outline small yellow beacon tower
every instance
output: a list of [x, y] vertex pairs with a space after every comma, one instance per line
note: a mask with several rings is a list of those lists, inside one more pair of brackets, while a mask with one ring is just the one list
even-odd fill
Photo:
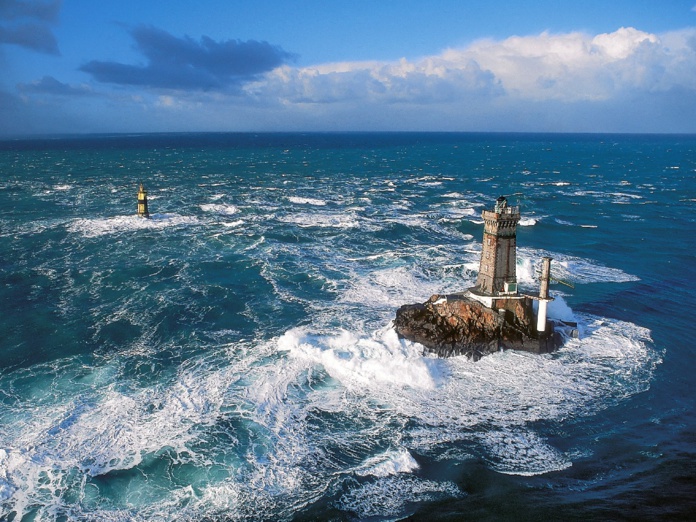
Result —
[[144, 187], [142, 183], [140, 183], [138, 194], [138, 204], [137, 213], [139, 217], [149, 218], [148, 204], [147, 199], [147, 192]]

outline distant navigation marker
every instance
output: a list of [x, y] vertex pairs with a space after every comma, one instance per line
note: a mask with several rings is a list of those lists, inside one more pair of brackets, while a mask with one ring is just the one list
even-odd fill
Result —
[[144, 187], [142, 183], [140, 183], [138, 194], [138, 208], [137, 213], [139, 217], [149, 218], [148, 204], [147, 199], [147, 192]]

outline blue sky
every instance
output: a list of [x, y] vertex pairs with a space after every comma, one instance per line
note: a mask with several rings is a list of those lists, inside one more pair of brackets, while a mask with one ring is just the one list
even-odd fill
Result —
[[0, 136], [64, 133], [204, 131], [337, 131], [386, 130], [407, 131], [696, 132], [696, 0], [536, 0], [430, 0], [321, 0], [187, 1], [0, 0]]

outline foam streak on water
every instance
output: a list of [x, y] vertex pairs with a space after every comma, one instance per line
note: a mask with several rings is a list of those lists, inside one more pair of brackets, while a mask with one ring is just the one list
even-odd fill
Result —
[[[48, 520], [225, 520], [317, 518], [396, 520], [438, 502], [465, 501], [476, 464], [502, 481], [562, 476], [571, 485], [573, 467], [593, 460], [593, 445], [571, 434], [593, 432], [598, 415], [622, 412], [654, 385], [667, 348], [655, 344], [649, 307], [636, 312], [621, 297], [631, 292], [650, 292], [650, 271], [632, 248], [640, 249], [649, 213], [654, 220], [690, 168], [671, 169], [659, 184], [623, 183], [628, 173], [620, 167], [592, 168], [609, 149], [601, 140], [581, 146], [558, 141], [563, 153], [538, 159], [548, 144], [461, 138], [462, 142], [399, 139], [291, 135], [259, 144], [247, 136], [221, 145], [219, 135], [203, 145], [73, 147], [0, 152], [0, 165], [7, 176], [0, 184], [0, 246], [2, 250], [0, 396], [0, 518]], [[503, 351], [474, 362], [460, 357], [443, 360], [423, 355], [422, 346], [398, 339], [390, 323], [398, 306], [469, 288], [476, 280], [482, 233], [479, 212], [502, 193], [519, 200], [525, 218], [518, 232], [518, 281], [525, 291], [536, 292], [540, 257], [551, 256], [553, 277], [575, 283], [574, 289], [552, 284], [551, 316], [579, 322], [580, 337], [550, 356]], [[142, 178], [151, 196], [152, 219], [134, 217], [135, 193]], [[631, 241], [618, 249], [608, 223], [621, 223]], [[693, 199], [683, 197], [677, 205], [693, 210]], [[673, 213], [665, 211], [658, 217], [666, 227]]]

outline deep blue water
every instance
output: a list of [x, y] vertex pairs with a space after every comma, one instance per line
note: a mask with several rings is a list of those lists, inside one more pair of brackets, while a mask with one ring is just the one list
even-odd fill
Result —
[[[696, 136], [354, 133], [350, 134], [185, 134], [71, 137], [0, 142], [0, 520], [389, 520], [404, 519], [556, 520], [689, 519], [696, 511], [696, 425], [694, 380], [693, 299], [696, 277]], [[522, 287], [534, 292], [539, 259], [550, 254], [554, 277], [575, 285], [552, 284], [552, 315], [579, 321], [581, 336], [550, 356], [505, 351], [479, 360], [423, 358], [419, 346], [397, 339], [390, 324], [398, 306], [474, 285], [482, 236], [480, 213], [500, 195], [521, 206], [523, 219], [518, 230], [518, 279]], [[138, 182], [148, 188], [151, 220], [135, 217]]]

